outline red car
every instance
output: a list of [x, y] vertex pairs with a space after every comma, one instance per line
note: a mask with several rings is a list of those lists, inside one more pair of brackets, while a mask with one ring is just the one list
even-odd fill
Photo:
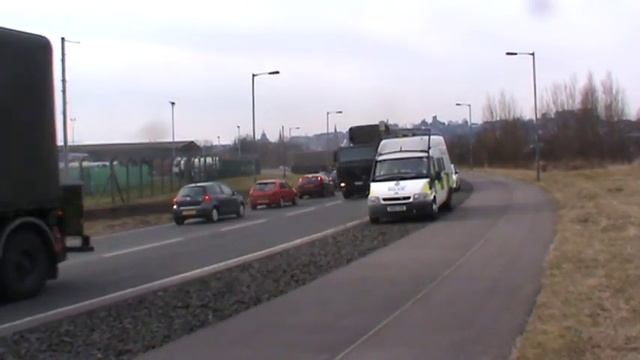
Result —
[[264, 205], [268, 207], [273, 206], [283, 207], [286, 202], [296, 206], [298, 194], [286, 181], [278, 179], [271, 180], [262, 180], [257, 182], [251, 189], [249, 195], [250, 208], [254, 210], [259, 206]]
[[320, 173], [316, 174], [311, 174], [305, 175], [299, 178], [297, 187], [297, 191], [300, 197], [307, 196], [317, 196], [322, 197], [329, 196], [333, 196], [335, 192], [334, 186], [330, 178], [323, 174]]

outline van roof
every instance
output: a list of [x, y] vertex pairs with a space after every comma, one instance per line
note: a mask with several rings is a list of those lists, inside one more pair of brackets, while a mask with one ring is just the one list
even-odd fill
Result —
[[[424, 152], [428, 150], [429, 136], [416, 136], [412, 137], [390, 138], [382, 141], [379, 146], [377, 152], [378, 155], [401, 151], [405, 152], [409, 151]], [[431, 148], [437, 148], [446, 147], [446, 145], [443, 137], [439, 135], [432, 135], [430, 141]]]
[[426, 152], [410, 151], [403, 151], [401, 152], [396, 152], [385, 154], [380, 155], [375, 159], [378, 161], [391, 160], [393, 159], [408, 158], [423, 157], [428, 156]]

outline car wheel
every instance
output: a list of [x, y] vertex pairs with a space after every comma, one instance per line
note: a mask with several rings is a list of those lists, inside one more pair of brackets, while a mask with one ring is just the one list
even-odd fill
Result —
[[378, 224], [380, 223], [380, 219], [377, 217], [371, 217], [370, 215], [369, 220], [371, 224]]
[[292, 199], [292, 203], [291, 201], [292, 206], [296, 206], [297, 204], [297, 198], [295, 195]]
[[3, 297], [10, 301], [23, 299], [35, 296], [39, 293], [44, 286], [51, 266], [51, 260], [43, 242], [38, 235], [30, 231], [18, 231], [8, 237], [4, 246], [4, 252], [0, 264], [0, 287]]
[[280, 208], [284, 207], [284, 199], [281, 197], [279, 200], [278, 204], [277, 205], [278, 208]]
[[257, 206], [255, 205], [251, 205], [251, 209], [253, 210], [257, 210]]
[[348, 199], [352, 198], [353, 195], [349, 191], [345, 190], [342, 193], [342, 195], [344, 199]]
[[174, 223], [179, 226], [183, 225], [185, 223], [185, 219], [176, 217], [174, 217]]
[[245, 216], [245, 211], [246, 211], [244, 203], [241, 203], [238, 210], [237, 214], [236, 214], [238, 218], [241, 218]]
[[208, 219], [209, 221], [214, 223], [219, 221], [219, 213], [218, 209], [214, 207], [211, 211], [209, 216]]

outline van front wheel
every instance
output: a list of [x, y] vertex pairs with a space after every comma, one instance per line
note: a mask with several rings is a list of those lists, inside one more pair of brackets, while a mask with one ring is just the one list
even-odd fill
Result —
[[428, 210], [428, 214], [427, 216], [428, 220], [433, 221], [437, 220], [439, 211], [436, 198], [435, 197], [432, 201], [431, 205], [431, 209]]
[[445, 201], [442, 205], [443, 210], [447, 211], [451, 211], [453, 208], [452, 198], [453, 196], [453, 192], [450, 188], [449, 191], [447, 193], [447, 197]]

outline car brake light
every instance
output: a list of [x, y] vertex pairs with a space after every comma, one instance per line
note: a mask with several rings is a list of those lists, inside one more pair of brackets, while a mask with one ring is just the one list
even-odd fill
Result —
[[207, 194], [208, 195], [204, 195], [203, 200], [204, 203], [211, 203], [213, 199], [212, 198], [211, 196]]
[[173, 205], [177, 205], [177, 197], [173, 199], [172, 203]]

